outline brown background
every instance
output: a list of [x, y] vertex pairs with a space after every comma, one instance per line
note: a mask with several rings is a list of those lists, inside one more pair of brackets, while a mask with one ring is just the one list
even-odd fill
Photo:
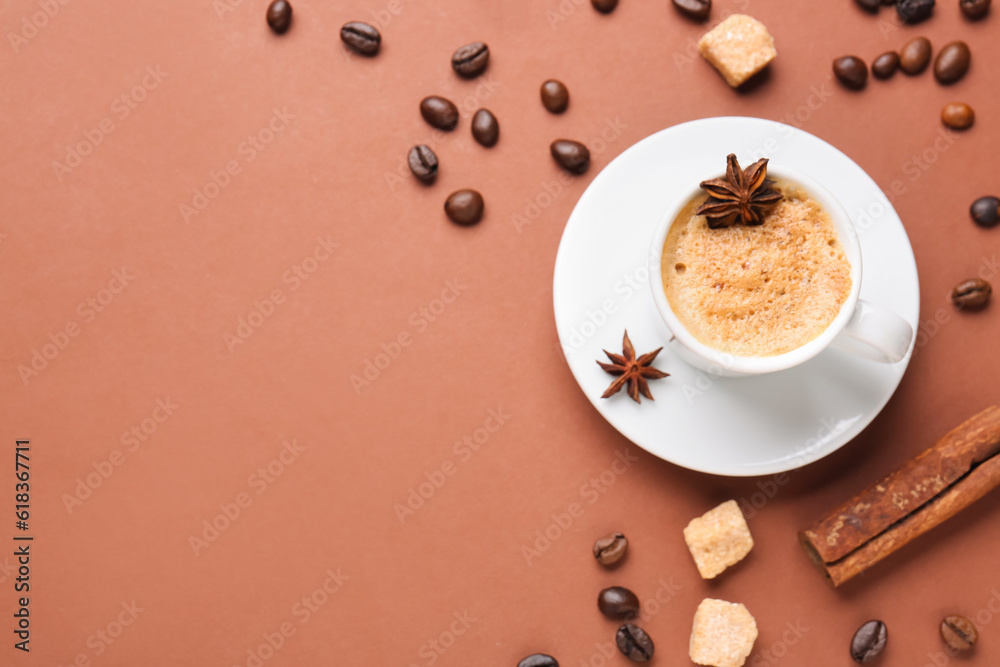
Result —
[[[889, 9], [872, 18], [849, 2], [718, 1], [713, 15], [745, 10], [770, 27], [780, 52], [769, 76], [747, 93], [734, 93], [691, 49], [706, 27], [683, 20], [663, 1], [626, 0], [608, 17], [583, 2], [296, 1], [294, 26], [283, 38], [269, 33], [261, 0], [165, 3], [67, 0], [26, 43], [0, 45], [2, 161], [0, 399], [3, 544], [13, 535], [13, 441], [32, 439], [32, 651], [28, 657], [12, 649], [13, 575], [0, 569], [0, 664], [68, 665], [81, 654], [93, 664], [239, 664], [286, 620], [297, 630], [266, 665], [375, 664], [511, 664], [532, 651], [550, 651], [565, 665], [603, 664], [598, 642], [611, 640], [615, 626], [595, 610], [597, 590], [618, 582], [653, 600], [662, 582], [679, 588], [642, 623], [657, 642], [657, 664], [685, 664], [691, 616], [706, 595], [746, 603], [761, 627], [754, 664], [849, 664], [846, 643], [860, 622], [879, 616], [891, 627], [885, 666], [927, 665], [942, 647], [935, 627], [946, 611], [981, 617], [983, 640], [970, 665], [1000, 662], [999, 495], [995, 494], [852, 585], [834, 592], [813, 570], [795, 542], [795, 529], [923, 448], [963, 419], [996, 400], [998, 308], [976, 315], [954, 314], [946, 297], [955, 281], [996, 268], [1000, 230], [979, 230], [967, 218], [971, 199], [1000, 189], [995, 174], [1000, 109], [996, 15], [972, 26], [949, 0], [921, 27], [898, 27]], [[889, 191], [912, 239], [922, 282], [922, 323], [916, 354], [895, 398], [862, 436], [829, 458], [789, 475], [786, 484], [705, 476], [654, 459], [623, 439], [587, 404], [560, 355], [551, 312], [552, 264], [565, 220], [588, 183], [615, 155], [649, 134], [686, 120], [731, 113], [790, 121], [841, 148]], [[937, 45], [962, 37], [975, 54], [968, 78], [946, 90], [929, 74], [876, 82], [858, 95], [830, 81], [830, 60], [851, 52], [869, 59], [922, 33]], [[758, 546], [743, 564], [712, 584], [700, 581], [680, 535], [686, 521], [726, 498], [749, 499], [762, 488], [773, 493], [749, 522]], [[547, 147], [558, 136], [593, 142], [609, 121], [624, 129], [534, 222], [518, 231], [514, 220], [557, 174]], [[385, 46], [375, 60], [348, 55], [338, 40], [338, 26], [351, 19], [381, 20]], [[441, 211], [446, 194], [463, 186], [481, 190], [489, 211], [476, 229], [451, 226]], [[436, 92], [464, 105], [462, 125], [453, 134], [436, 138], [416, 111], [420, 98]], [[493, 57], [485, 80], [461, 81], [448, 67], [452, 50], [476, 38], [490, 43]], [[617, 572], [602, 571], [588, 554], [594, 538], [614, 528], [630, 535], [633, 550]], [[973, 130], [939, 146], [939, 108], [954, 98], [970, 102], [979, 116]], [[409, 146], [431, 142], [443, 163], [437, 185], [422, 188], [402, 167]], [[253, 503], [196, 556], [188, 539], [244, 491]], [[224, 336], [277, 288], [286, 300], [232, 353]], [[432, 498], [401, 524], [394, 508], [448, 460], [455, 466]], [[179, 209], [232, 159], [241, 170], [188, 224]], [[17, 370], [70, 322], [80, 331], [39, 374], [23, 382]], [[479, 105], [490, 107], [503, 125], [499, 146], [484, 150], [469, 137], [468, 118]], [[259, 496], [248, 479], [294, 438], [305, 449]], [[304, 625], [291, 609], [339, 568], [349, 579]], [[119, 438], [167, 397], [179, 407], [133, 452]], [[356, 393], [350, 379], [404, 331], [412, 338], [375, 380]], [[108, 118], [115, 129], [60, 180], [52, 165]], [[70, 513], [63, 498], [117, 450], [121, 466]], [[340, 245], [295, 291], [281, 276], [312, 253], [320, 236]], [[484, 425], [491, 408], [510, 416], [477, 453], [463, 461], [452, 445]], [[549, 76], [565, 81], [573, 97], [567, 114], [551, 116], [538, 103], [537, 86]], [[584, 510], [530, 565], [522, 553], [573, 502]], [[90, 322], [77, 305], [97, 296], [122, 266], [135, 278]], [[267, 126], [276, 107], [295, 116], [249, 163], [240, 143]], [[145, 611], [110, 646], [91, 638], [133, 600]], [[167, 74], [124, 119], [114, 101], [141, 84], [149, 65]], [[40, 7], [35, 1], [4, 1], [3, 32], [16, 34]], [[639, 460], [600, 493], [581, 490], [627, 451]], [[418, 321], [451, 280], [461, 294], [423, 327]], [[476, 619], [460, 636], [447, 636], [455, 613]], [[450, 647], [438, 654], [426, 642], [439, 638]], [[789, 622], [805, 634], [781, 637]]]

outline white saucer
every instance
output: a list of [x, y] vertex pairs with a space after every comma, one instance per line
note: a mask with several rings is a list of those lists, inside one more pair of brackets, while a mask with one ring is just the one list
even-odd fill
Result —
[[[825, 185], [852, 216], [861, 241], [864, 270], [861, 298], [894, 310], [918, 330], [919, 290], [915, 258], [901, 221], [875, 182], [850, 158], [817, 137], [781, 123], [756, 118], [724, 117], [694, 121], [668, 128], [632, 146], [608, 165], [584, 192], [567, 222], [557, 255], [553, 286], [556, 327], [571, 372], [592, 404], [624, 436], [656, 456], [688, 468], [718, 475], [745, 476], [772, 474], [797, 468], [835, 451], [865, 428], [883, 408], [899, 384], [912, 355], [913, 343], [904, 360], [892, 366], [868, 361], [829, 349], [795, 369], [750, 378], [716, 378], [687, 365], [667, 345], [670, 337], [653, 304], [646, 266], [655, 225], [663, 213], [669, 188], [690, 189], [692, 175], [725, 170], [725, 156], [734, 151], [742, 165], [763, 156], [801, 171]], [[665, 346], [653, 365], [672, 375], [649, 383], [656, 401], [633, 402], [624, 391], [608, 399], [599, 398], [612, 379], [594, 361], [607, 361], [601, 348], [621, 354], [622, 335], [626, 328], [638, 355]]]

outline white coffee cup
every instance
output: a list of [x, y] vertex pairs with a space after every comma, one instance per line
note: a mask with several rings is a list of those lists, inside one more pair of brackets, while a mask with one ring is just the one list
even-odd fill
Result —
[[[656, 307], [672, 337], [671, 345], [682, 359], [700, 369], [730, 377], [748, 376], [784, 370], [805, 362], [830, 346], [878, 362], [893, 364], [900, 361], [906, 355], [913, 337], [912, 326], [895, 312], [859, 299], [862, 282], [862, 257], [857, 232], [846, 210], [825, 188], [800, 172], [772, 163], [768, 167], [768, 176], [788, 181], [803, 188], [828, 212], [851, 267], [852, 288], [840, 311], [827, 328], [814, 339], [795, 349], [779, 355], [754, 357], [736, 355], [713, 348], [697, 340], [682, 324], [670, 306], [662, 279], [663, 250], [669, 230], [683, 207], [694, 197], [704, 191], [696, 186], [671, 198], [664, 215], [656, 228], [649, 254], [650, 283]], [[705, 175], [704, 180], [720, 176], [716, 173]]]

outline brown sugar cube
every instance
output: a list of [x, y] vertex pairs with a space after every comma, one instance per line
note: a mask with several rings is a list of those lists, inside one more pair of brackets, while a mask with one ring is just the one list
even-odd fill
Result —
[[733, 500], [729, 500], [690, 522], [684, 530], [684, 537], [700, 574], [703, 579], [712, 579], [729, 567], [739, 562], [750, 552], [754, 544], [747, 523], [737, 503]]
[[725, 19], [701, 38], [698, 45], [701, 55], [720, 72], [730, 86], [737, 87], [766, 67], [777, 55], [773, 38], [762, 23], [747, 15], [735, 14]]
[[695, 613], [689, 647], [689, 657], [695, 664], [717, 667], [741, 667], [751, 652], [758, 633], [756, 621], [743, 604], [734, 603], [713, 599], [703, 599]]

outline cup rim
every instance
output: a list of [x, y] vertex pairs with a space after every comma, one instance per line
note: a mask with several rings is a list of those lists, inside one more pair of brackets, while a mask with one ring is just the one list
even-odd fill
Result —
[[[853, 315], [859, 300], [862, 276], [862, 256], [856, 228], [843, 205], [821, 184], [799, 170], [768, 162], [768, 175], [789, 181], [801, 187], [822, 205], [829, 215], [850, 263], [852, 283], [851, 290], [837, 315], [826, 329], [815, 338], [795, 349], [778, 355], [758, 357], [742, 356], [719, 350], [699, 341], [680, 321], [669, 304], [662, 278], [662, 266], [663, 250], [668, 233], [681, 210], [694, 197], [703, 192], [697, 185], [670, 201], [656, 228], [650, 250], [649, 267], [654, 301], [661, 317], [674, 338], [687, 349], [722, 370], [742, 374], [763, 374], [787, 369], [807, 361], [821, 352], [839, 335]], [[720, 176], [716, 170], [695, 182]]]

